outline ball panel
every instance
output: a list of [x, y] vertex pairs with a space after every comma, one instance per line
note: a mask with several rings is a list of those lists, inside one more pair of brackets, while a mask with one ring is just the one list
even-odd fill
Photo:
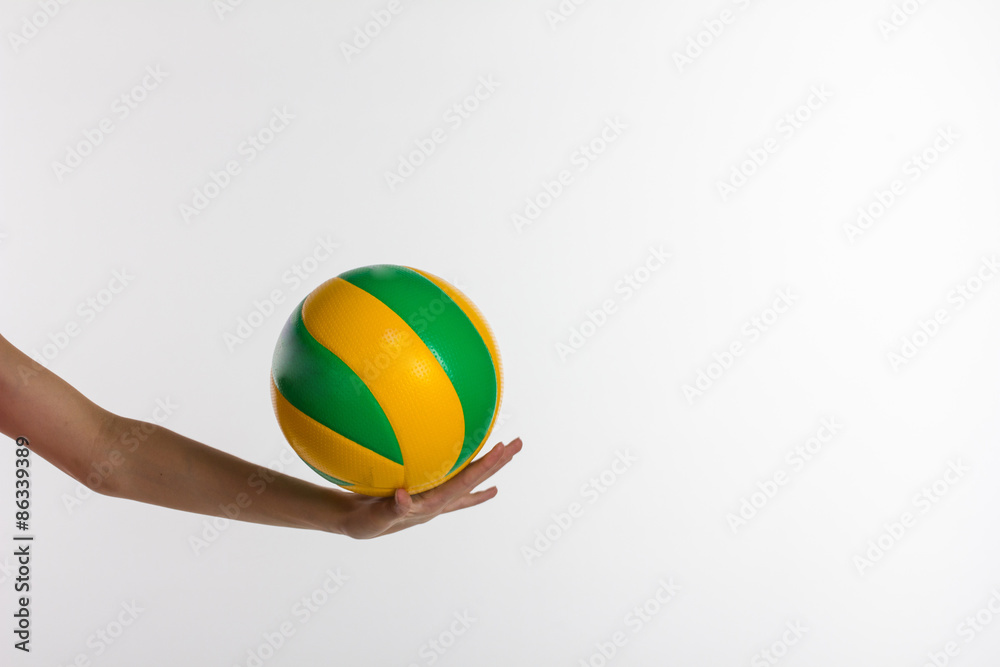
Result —
[[309, 464], [309, 462], [302, 459], [305, 464], [312, 470], [320, 476], [333, 483], [341, 486], [347, 489], [353, 490], [355, 486], [349, 482], [331, 476]]
[[279, 337], [272, 361], [273, 380], [281, 394], [296, 408], [316, 421], [352, 441], [362, 443], [371, 450], [399, 464], [403, 463], [402, 453], [394, 431], [383, 409], [359, 376], [345, 363], [310, 334], [302, 316], [303, 301], [288, 320]]
[[326, 282], [312, 292], [303, 304], [303, 321], [314, 338], [359, 375], [384, 411], [399, 443], [404, 464], [404, 487], [408, 490], [435, 485], [452, 466], [461, 452], [465, 427], [462, 405], [451, 381], [431, 351], [398, 314], [370, 293], [339, 277]]
[[[496, 400], [492, 411], [487, 420], [480, 421], [482, 434], [479, 438], [479, 447], [483, 444], [492, 430], [502, 402], [503, 388], [503, 370], [499, 349], [491, 328], [474, 303], [463, 293], [446, 281], [436, 276], [412, 267], [407, 267], [434, 284], [452, 299], [466, 315], [486, 345], [489, 352], [495, 375], [496, 389]], [[478, 446], [474, 452], [464, 448], [462, 454], [456, 463], [456, 467], [463, 466], [478, 450]]]
[[439, 277], [422, 270], [410, 267], [406, 267], [422, 276], [434, 284], [452, 299], [462, 310], [469, 319], [488, 348], [494, 366], [497, 385], [497, 395], [502, 397], [502, 387], [503, 377], [501, 356], [492, 329], [479, 309], [465, 294], [449, 283]]
[[498, 402], [497, 370], [486, 342], [466, 313], [438, 284], [413, 269], [392, 265], [374, 265], [342, 273], [341, 278], [365, 291], [383, 303], [412, 328], [432, 353], [448, 377], [461, 403], [464, 425], [461, 449], [445, 473], [461, 466], [479, 448], [493, 421]]
[[272, 403], [282, 432], [299, 456], [311, 467], [338, 482], [343, 481], [361, 487], [380, 488], [389, 492], [404, 485], [403, 466], [389, 460], [317, 422], [296, 408], [280, 393], [272, 377], [271, 384]]

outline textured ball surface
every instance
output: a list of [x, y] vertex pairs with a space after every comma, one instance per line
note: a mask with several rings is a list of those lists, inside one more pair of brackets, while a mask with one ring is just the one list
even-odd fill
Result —
[[468, 464], [485, 443], [498, 413], [502, 394], [502, 371], [498, 349], [489, 326], [469, 299], [446, 281], [416, 269], [392, 265], [376, 265], [350, 270], [320, 285], [298, 305], [279, 336], [272, 361], [271, 400], [283, 434], [302, 459], [326, 480], [366, 495], [389, 496], [399, 487], [416, 494], [442, 484]]

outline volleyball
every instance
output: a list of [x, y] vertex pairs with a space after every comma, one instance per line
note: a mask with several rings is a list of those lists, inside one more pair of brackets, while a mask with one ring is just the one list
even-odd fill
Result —
[[472, 460], [485, 443], [497, 417], [502, 395], [502, 370], [497, 344], [485, 319], [466, 296], [445, 280], [415, 268], [385, 264], [355, 268], [325, 282], [307, 295], [290, 316], [278, 338], [272, 360], [270, 387], [273, 407], [283, 435], [302, 460], [325, 479], [352, 491], [373, 496], [391, 496], [398, 487], [417, 494], [449, 480]]

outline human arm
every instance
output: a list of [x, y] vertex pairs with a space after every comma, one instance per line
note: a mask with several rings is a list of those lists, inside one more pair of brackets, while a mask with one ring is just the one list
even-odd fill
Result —
[[[441, 486], [413, 497], [400, 488], [392, 498], [373, 498], [314, 484], [264, 468], [156, 425], [123, 417], [101, 408], [55, 374], [41, 366], [0, 336], [0, 431], [12, 438], [26, 436], [35, 452], [91, 489], [103, 494], [211, 516], [226, 516], [224, 509], [246, 499], [250, 503], [240, 509], [239, 519], [250, 522], [326, 531], [363, 539], [388, 534], [429, 520], [439, 514], [477, 505], [495, 496], [496, 487], [474, 492], [475, 488], [505, 465], [521, 448], [520, 439], [498, 445]], [[95, 463], [111, 464], [108, 476], [91, 475]], [[264, 488], [258, 495], [261, 485], [249, 486], [252, 479], [262, 480]]]

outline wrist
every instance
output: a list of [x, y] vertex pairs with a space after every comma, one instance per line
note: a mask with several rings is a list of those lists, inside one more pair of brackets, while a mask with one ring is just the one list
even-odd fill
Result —
[[345, 492], [312, 484], [313, 488], [309, 496], [308, 510], [302, 512], [298, 518], [306, 528], [334, 534], [346, 534], [347, 516], [351, 510], [349, 498]]

